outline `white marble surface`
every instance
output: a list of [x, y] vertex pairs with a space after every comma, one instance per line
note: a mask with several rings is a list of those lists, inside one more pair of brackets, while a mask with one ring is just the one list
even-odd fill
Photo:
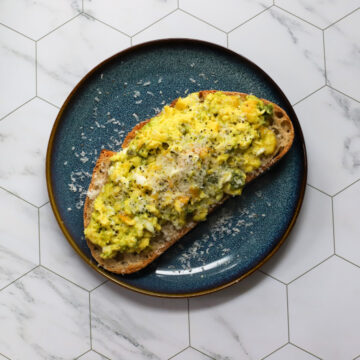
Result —
[[8, 116], [4, 120], [0, 122], [0, 152], [9, 156], [0, 156], [0, 185], [10, 191], [20, 196], [24, 199], [37, 206], [41, 206], [49, 200], [46, 191], [45, 166], [45, 160], [47, 145], [51, 130], [57, 114], [58, 109], [41, 100], [36, 98]]
[[80, 13], [82, 8], [82, 0], [59, 0], [55, 1], [41, 0], [19, 0], [15, 1], [11, 0], [1, 0], [0, 5], [0, 23], [4, 24], [15, 30], [20, 32], [33, 39], [37, 40], [48, 33]]
[[[360, 313], [358, 302], [360, 294], [360, 229], [358, 220], [360, 189], [360, 65], [359, 38], [360, 4], [355, 0], [275, 0], [275, 5], [269, 0], [210, 1], [166, 0], [77, 0], [59, 0], [50, 2], [43, 0], [1, 0], [0, 5], [0, 353], [0, 359], [49, 359], [116, 360], [120, 359], [231, 360], [312, 360], [352, 360], [360, 355], [359, 329]], [[189, 300], [159, 299], [134, 293], [107, 282], [84, 264], [73, 251], [58, 228], [49, 204], [44, 179], [44, 158], [48, 136], [58, 110], [68, 94], [85, 73], [105, 58], [133, 44], [165, 37], [189, 37], [207, 40], [229, 47], [256, 62], [275, 79], [294, 105], [303, 129], [308, 152], [309, 170], [308, 183], [303, 208], [293, 232], [276, 256], [259, 271], [240, 283], [217, 293]]]
[[295, 345], [288, 344], [267, 357], [266, 356], [266, 360], [314, 360], [319, 358], [317, 357], [316, 357], [294, 346]]
[[326, 58], [327, 76], [328, 84], [345, 93], [348, 95], [360, 100], [360, 83], [356, 80], [360, 78], [360, 29], [359, 25], [360, 19], [360, 10], [358, 10], [350, 16], [343, 19], [325, 31], [325, 48]]
[[0, 288], [3, 288], [19, 277], [37, 266], [39, 259], [38, 221], [38, 210], [33, 206], [15, 197], [11, 194], [1, 189], [0, 190], [0, 202], [3, 206], [0, 207], [0, 232], [1, 236], [0, 247]]
[[240, 283], [220, 292], [203, 297], [190, 299], [190, 325], [191, 345], [216, 359], [260, 359], [270, 353], [272, 349], [276, 349], [288, 342], [287, 328], [286, 297], [286, 289], [284, 285], [258, 272]]
[[359, 0], [324, 0], [320, 1], [306, 0], [274, 0], [275, 4], [284, 9], [321, 28], [327, 27], [359, 7]]
[[322, 32], [314, 27], [279, 9], [273, 7], [233, 31], [229, 35], [229, 47], [252, 60], [263, 68], [279, 85], [285, 92], [291, 103], [295, 103], [325, 84], [323, 47]]
[[308, 183], [324, 191], [330, 195], [335, 195], [336, 193], [360, 178], [360, 104], [337, 91], [325, 87], [295, 106], [295, 110], [299, 118], [304, 134], [308, 152], [309, 171], [308, 178]]
[[130, 45], [130, 38], [100, 22], [84, 15], [80, 15], [67, 23], [56, 31], [50, 34], [39, 41], [37, 47], [37, 54], [38, 62], [37, 71], [38, 95], [58, 106], [62, 105], [66, 97], [79, 80], [92, 68], [100, 62], [113, 54], [122, 50]]
[[[272, 0], [227, 0], [217, 1], [199, 0], [195, 1], [189, 0], [179, 0], [180, 8], [201, 19], [215, 26], [224, 31], [229, 32], [241, 24], [268, 8], [272, 5]], [[229, 11], [229, 9], [238, 9], [238, 11]]]
[[166, 299], [145, 297], [121, 288], [113, 283], [107, 283], [91, 292], [92, 338], [93, 348], [108, 357], [116, 359], [121, 354], [122, 358], [138, 360], [143, 359], [166, 359], [188, 346], [189, 338], [187, 303], [187, 299]]
[[46, 270], [39, 267], [0, 292], [0, 317], [1, 321], [0, 332], [0, 351], [13, 359], [47, 359], [51, 358], [64, 359], [69, 359], [81, 354], [90, 347], [89, 328], [89, 297], [87, 292]]
[[133, 44], [136, 44], [156, 39], [167, 38], [171, 37], [174, 38], [194, 38], [211, 42], [226, 46], [226, 34], [215, 28], [206, 24], [190, 15], [187, 14], [180, 10], [178, 10], [156, 23], [134, 36], [132, 40]]
[[35, 96], [36, 92], [35, 61], [35, 43], [24, 36], [10, 30], [0, 24], [0, 92], [1, 96], [0, 107], [0, 119]]
[[89, 269], [85, 262], [78, 256], [68, 243], [63, 244], [63, 235], [57, 223], [49, 203], [41, 208], [39, 213], [40, 225], [40, 261], [42, 265], [59, 274], [65, 278], [70, 280], [88, 290], [92, 290], [97, 286], [104, 282], [104, 278], [94, 271]]

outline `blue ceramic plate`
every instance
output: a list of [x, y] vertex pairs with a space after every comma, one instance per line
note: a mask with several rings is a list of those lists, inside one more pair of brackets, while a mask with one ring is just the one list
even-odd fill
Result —
[[[221, 289], [242, 279], [263, 264], [278, 248], [285, 239], [294, 223], [301, 205], [306, 181], [306, 157], [304, 141], [298, 120], [290, 104], [284, 94], [268, 75], [247, 59], [225, 48], [205, 42], [187, 39], [167, 39], [142, 44], [123, 51], [98, 65], [77, 85], [61, 108], [50, 137], [47, 156], [47, 179], [50, 198], [55, 215], [67, 239], [80, 256], [91, 266], [110, 280], [133, 290], [153, 295], [175, 297], [199, 295]], [[153, 116], [166, 104], [180, 96], [204, 89], [214, 89], [251, 93], [274, 102], [286, 110], [293, 122], [295, 129], [295, 140], [291, 150], [282, 161], [268, 172], [245, 188], [243, 195], [229, 200], [149, 267], [133, 275], [123, 276], [110, 273], [96, 266], [83, 236], [83, 206], [94, 165], [101, 149], [118, 150], [126, 134], [140, 121]]]

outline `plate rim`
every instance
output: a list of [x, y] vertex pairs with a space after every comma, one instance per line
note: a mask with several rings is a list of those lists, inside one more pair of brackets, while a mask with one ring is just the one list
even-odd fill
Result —
[[[127, 48], [107, 58], [99, 63], [83, 76], [70, 93], [62, 105], [57, 115], [50, 134], [46, 155], [46, 177], [47, 189], [51, 206], [57, 222], [65, 237], [71, 246], [75, 251], [88, 265], [107, 279], [116, 284], [135, 292], [152, 296], [164, 298], [190, 298], [204, 295], [219, 291], [235, 284], [246, 278], [257, 270], [262, 266], [276, 253], [287, 238], [293, 227], [298, 217], [302, 205], [306, 187], [307, 177], [307, 155], [304, 137], [299, 121], [291, 104], [285, 94], [273, 79], [260, 67], [246, 57], [232, 50], [220, 45], [203, 40], [188, 38], [166, 38], [147, 41]], [[183, 44], [200, 45], [221, 51], [241, 59], [248, 64], [268, 80], [271, 84], [280, 94], [283, 98], [286, 105], [291, 111], [290, 119], [295, 119], [298, 134], [302, 146], [303, 162], [303, 174], [300, 189], [300, 195], [293, 215], [285, 231], [274, 247], [265, 257], [249, 270], [245, 273], [232, 280], [220, 285], [203, 290], [185, 293], [173, 293], [159, 292], [140, 288], [114, 278], [104, 269], [96, 264], [93, 260], [85, 255], [71, 236], [65, 224], [62, 219], [56, 203], [52, 183], [51, 160], [54, 147], [54, 141], [58, 127], [61, 122], [64, 113], [69, 103], [86, 81], [95, 73], [100, 69], [115, 59], [142, 49], [170, 43], [175, 44]]]

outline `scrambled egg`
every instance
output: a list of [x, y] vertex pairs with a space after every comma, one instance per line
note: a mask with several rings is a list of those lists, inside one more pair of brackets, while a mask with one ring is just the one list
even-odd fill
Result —
[[243, 99], [236, 95], [230, 96], [220, 92], [208, 94], [204, 101], [200, 101], [198, 92], [179, 99], [174, 107], [165, 106], [161, 113], [140, 129], [127, 148], [117, 153], [112, 157], [108, 180], [94, 202], [94, 208], [89, 225], [85, 230], [85, 234], [88, 239], [102, 248], [101, 256], [105, 259], [114, 257], [118, 252], [139, 252], [151, 246], [151, 239], [161, 231], [163, 225], [170, 222], [178, 229], [183, 227], [189, 220], [202, 221], [206, 219], [209, 209], [227, 195], [240, 195], [246, 179], [246, 175], [260, 167], [263, 157], [274, 153], [277, 145], [276, 136], [268, 126], [273, 110], [271, 105], [266, 105], [252, 94]]

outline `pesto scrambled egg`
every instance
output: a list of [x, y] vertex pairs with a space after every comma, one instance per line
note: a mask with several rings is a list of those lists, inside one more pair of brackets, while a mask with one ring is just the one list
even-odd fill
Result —
[[102, 249], [101, 258], [113, 258], [119, 252], [139, 252], [151, 246], [151, 239], [161, 231], [163, 225], [170, 222], [178, 229], [182, 228], [189, 220], [202, 221], [206, 219], [209, 209], [227, 195], [240, 195], [246, 179], [246, 175], [260, 167], [263, 157], [274, 153], [277, 143], [275, 134], [268, 126], [273, 110], [271, 105], [266, 105], [252, 94], [243, 99], [236, 95], [226, 95], [220, 91], [206, 95], [205, 101], [200, 101], [198, 93], [193, 93], [184, 98], [179, 98], [175, 107], [165, 106], [161, 113], [138, 131], [127, 147], [110, 158], [111, 163], [107, 182], [95, 200], [90, 222], [85, 231], [86, 237], [93, 243], [99, 245]]

